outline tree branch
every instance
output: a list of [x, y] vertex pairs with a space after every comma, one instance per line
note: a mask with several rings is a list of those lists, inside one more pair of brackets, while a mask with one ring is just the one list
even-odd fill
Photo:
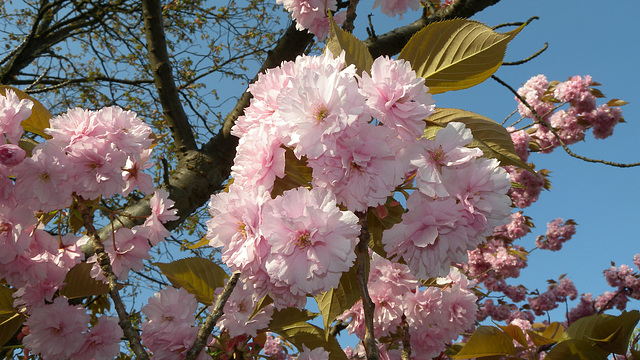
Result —
[[213, 306], [213, 310], [207, 317], [204, 323], [200, 328], [198, 332], [196, 341], [192, 347], [188, 352], [185, 360], [192, 360], [196, 358], [208, 341], [209, 336], [212, 332], [217, 322], [224, 313], [223, 309], [227, 301], [236, 285], [241, 273], [235, 271], [226, 283], [222, 293], [217, 297]]
[[375, 305], [370, 298], [367, 285], [368, 281], [368, 274], [367, 267], [369, 259], [369, 253], [368, 242], [370, 238], [366, 217], [366, 213], [358, 212], [357, 214], [361, 228], [361, 232], [359, 237], [359, 241], [356, 247], [356, 278], [360, 292], [365, 321], [365, 334], [362, 340], [363, 342], [367, 358], [367, 360], [379, 360], [379, 350], [377, 346], [374, 331], [374, 325], [373, 320], [375, 309]]
[[77, 196], [78, 209], [82, 216], [84, 226], [87, 231], [87, 235], [91, 238], [94, 250], [97, 256], [97, 260], [103, 274], [108, 279], [109, 294], [114, 304], [119, 320], [119, 325], [122, 329], [125, 336], [129, 341], [132, 349], [138, 358], [148, 360], [149, 356], [141, 344], [139, 334], [133, 328], [130, 317], [121, 298], [117, 288], [117, 278], [112, 269], [109, 256], [106, 252], [103, 244], [93, 224], [93, 216], [90, 209], [86, 204], [84, 198]]
[[162, 10], [160, 0], [143, 0], [142, 2], [144, 25], [147, 42], [147, 47], [149, 55], [149, 62], [161, 102], [165, 119], [172, 134], [177, 149], [182, 152], [197, 149], [197, 145], [195, 140], [194, 135], [183, 107], [174, 81], [168, 53], [164, 30], [162, 20]]

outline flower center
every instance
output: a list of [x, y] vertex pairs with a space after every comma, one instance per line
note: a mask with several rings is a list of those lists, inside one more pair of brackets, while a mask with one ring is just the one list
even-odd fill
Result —
[[314, 117], [317, 123], [323, 122], [328, 116], [328, 111], [327, 107], [323, 104], [314, 109]]
[[303, 249], [311, 245], [310, 235], [308, 231], [303, 232], [305, 233], [300, 234], [294, 243], [294, 245], [301, 249]]

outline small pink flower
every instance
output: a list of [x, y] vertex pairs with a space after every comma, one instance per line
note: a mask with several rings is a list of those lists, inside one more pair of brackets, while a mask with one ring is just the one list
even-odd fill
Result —
[[23, 161], [27, 153], [17, 145], [9, 144], [5, 144], [0, 146], [0, 164], [7, 166], [13, 166], [17, 165]]
[[32, 112], [33, 102], [27, 99], [20, 100], [13, 89], [7, 89], [3, 97], [0, 93], [0, 132], [6, 136], [0, 138], [0, 143], [4, 144], [6, 140], [17, 145], [23, 133], [23, 129], [21, 125], [22, 121], [28, 119]]
[[84, 308], [80, 306], [70, 306], [65, 298], [61, 296], [55, 299], [53, 303], [36, 308], [32, 311], [29, 318], [25, 321], [25, 325], [29, 326], [29, 334], [23, 338], [23, 344], [35, 354], [39, 354], [46, 359], [67, 359], [82, 346], [84, 339], [83, 333], [87, 330], [89, 320], [89, 316]]

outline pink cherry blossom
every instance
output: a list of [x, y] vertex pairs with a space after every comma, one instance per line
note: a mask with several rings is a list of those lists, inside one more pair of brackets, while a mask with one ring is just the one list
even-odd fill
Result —
[[271, 246], [271, 252], [265, 257], [265, 268], [274, 284], [288, 284], [293, 295], [315, 295], [332, 287], [336, 287], [343, 272], [348, 271], [355, 259], [354, 250], [360, 230], [357, 217], [351, 211], [341, 211], [337, 206], [336, 201], [332, 194], [322, 189], [297, 188], [288, 191], [264, 205], [261, 232]]
[[232, 184], [227, 193], [222, 192], [212, 196], [209, 206], [209, 211], [212, 217], [207, 223], [208, 230], [206, 235], [210, 245], [214, 247], [222, 247], [221, 254], [221, 260], [234, 271], [239, 269], [247, 276], [256, 274], [263, 264], [265, 258], [270, 251], [270, 247], [260, 232], [260, 226], [262, 222], [262, 206], [271, 199], [270, 194], [263, 188], [252, 189], [248, 191]]
[[24, 131], [21, 125], [22, 121], [28, 119], [32, 112], [33, 102], [27, 99], [19, 99], [14, 90], [10, 89], [7, 89], [4, 96], [0, 94], [0, 132], [5, 135], [0, 137], [0, 144], [5, 144], [7, 140], [16, 146]]
[[66, 360], [76, 351], [82, 346], [84, 339], [83, 332], [87, 330], [89, 319], [90, 318], [85, 309], [81, 306], [70, 306], [65, 298], [61, 296], [55, 299], [51, 304], [36, 308], [32, 311], [29, 318], [24, 322], [29, 328], [29, 334], [23, 338], [23, 343], [33, 354], [40, 354], [44, 359], [62, 360]]
[[[328, 53], [323, 63], [317, 68], [312, 67], [300, 69], [294, 78], [290, 80], [278, 99], [278, 115], [281, 120], [278, 124], [278, 136], [286, 146], [295, 146], [294, 152], [299, 157], [304, 155], [311, 159], [317, 158], [326, 151], [331, 151], [335, 149], [335, 142], [338, 134], [355, 121], [363, 112], [365, 98], [359, 93], [358, 85], [354, 76], [355, 69], [352, 65], [343, 70], [344, 62], [344, 55], [333, 60]], [[306, 57], [300, 57], [295, 62], [304, 62]]]
[[316, 349], [311, 350], [303, 344], [303, 350], [298, 356], [297, 360], [329, 360], [329, 352], [324, 349], [325, 348], [320, 347], [314, 348]]
[[256, 337], [258, 330], [266, 329], [268, 326], [274, 311], [274, 308], [272, 304], [266, 306], [254, 315], [254, 310], [260, 299], [257, 293], [254, 292], [252, 288], [238, 284], [234, 289], [224, 307], [224, 314], [218, 321], [217, 326], [228, 331], [231, 337], [235, 337], [244, 334], [254, 337]]
[[173, 200], [169, 199], [169, 194], [165, 189], [159, 188], [154, 193], [154, 194], [150, 200], [151, 213], [147, 218], [143, 224], [144, 230], [141, 229], [140, 236], [146, 236], [151, 244], [155, 246], [166, 238], [170, 236], [170, 232], [164, 227], [164, 223], [178, 219], [177, 210], [173, 207], [175, 203]]
[[5, 144], [0, 146], [0, 162], [1, 164], [9, 167], [17, 165], [23, 161], [27, 153], [17, 145], [9, 144]]
[[[105, 251], [109, 256], [113, 272], [120, 280], [126, 280], [130, 271], [141, 271], [144, 267], [143, 260], [151, 258], [149, 252], [151, 246], [147, 238], [141, 235], [133, 229], [125, 228], [120, 228], [114, 233], [115, 240], [110, 238], [104, 241]], [[87, 260], [94, 263], [94, 265], [91, 271], [91, 276], [99, 280], [106, 280], [97, 262], [96, 254]]]
[[124, 152], [116, 148], [114, 144], [105, 140], [90, 138], [86, 138], [86, 140], [75, 142], [67, 147], [69, 163], [74, 172], [75, 178], [75, 193], [88, 199], [93, 199], [100, 196], [109, 197], [121, 192], [125, 185], [125, 182], [122, 176], [122, 168], [125, 166], [127, 157]]
[[[20, 203], [34, 210], [50, 211], [67, 207], [71, 204], [71, 196], [74, 189], [73, 172], [64, 151], [56, 145], [48, 143], [40, 143], [33, 149], [31, 157], [27, 157], [15, 170], [16, 177], [15, 194]], [[57, 191], [50, 191], [53, 187]]]
[[[319, 40], [323, 40], [329, 32], [329, 19], [326, 11], [331, 11], [335, 12], [337, 9], [337, 0], [277, 0], [276, 3], [284, 5], [285, 9], [291, 13], [291, 17], [296, 21], [296, 27], [299, 31], [307, 29], [310, 33], [316, 35]], [[334, 19], [339, 25], [344, 21], [346, 14], [342, 12], [334, 15]]]
[[460, 165], [470, 161], [482, 155], [482, 151], [477, 148], [472, 148], [464, 147], [472, 141], [473, 137], [471, 131], [465, 128], [464, 123], [453, 122], [448, 124], [445, 128], [438, 131], [434, 140], [425, 139], [419, 142], [423, 147], [422, 151], [415, 158], [411, 160], [411, 164], [417, 167], [416, 182], [418, 189], [426, 195], [434, 197], [438, 196], [441, 197], [449, 195], [441, 175], [443, 167]]
[[123, 168], [123, 178], [126, 183], [125, 187], [122, 191], [122, 195], [126, 196], [137, 186], [140, 191], [146, 194], [153, 192], [155, 188], [151, 175], [142, 171], [154, 166], [149, 161], [152, 151], [151, 149], [141, 151], [138, 161], [130, 156]]
[[240, 141], [236, 151], [236, 156], [234, 160], [234, 164], [231, 169], [231, 176], [236, 184], [243, 187], [252, 188], [263, 186], [268, 190], [272, 189], [276, 177], [282, 178], [285, 174], [285, 150], [276, 136], [262, 129], [255, 129], [244, 134]]
[[382, 13], [394, 18], [398, 14], [401, 21], [404, 15], [410, 7], [414, 11], [420, 10], [421, 5], [418, 0], [375, 0], [373, 6], [374, 9], [380, 6]]
[[98, 317], [98, 322], [89, 332], [85, 333], [85, 339], [83, 345], [70, 357], [75, 360], [107, 360], [112, 359], [118, 355], [120, 351], [120, 343], [121, 339], [124, 335], [122, 329], [119, 327], [117, 318], [105, 316]]
[[545, 120], [550, 115], [554, 107], [554, 103], [541, 100], [549, 85], [549, 83], [544, 75], [537, 75], [528, 80], [522, 87], [518, 89], [517, 93], [524, 98], [527, 103], [532, 106], [536, 113], [534, 115], [528, 107], [527, 107], [516, 97], [518, 104], [518, 109], [521, 116], [537, 120], [536, 114]]
[[384, 204], [396, 186], [401, 185], [406, 169], [397, 158], [404, 145], [391, 129], [362, 122], [357, 122], [345, 129], [337, 141], [335, 153], [322, 155], [316, 159], [310, 160], [309, 164], [313, 170], [313, 185], [327, 189], [334, 193], [339, 203], [344, 205], [351, 211], [365, 211], [370, 206]]
[[[400, 137], [407, 141], [413, 141], [422, 136], [425, 128], [424, 120], [433, 113], [435, 104], [424, 83], [425, 79], [417, 77], [415, 72], [411, 68], [411, 64], [403, 60], [396, 60], [383, 56], [374, 60], [370, 73], [363, 72], [360, 84], [361, 91], [367, 96], [366, 103], [369, 111], [381, 122], [397, 130]], [[395, 2], [386, 2], [389, 6]], [[417, 1], [409, 0], [417, 5]], [[374, 6], [380, 2], [376, 1]], [[406, 2], [402, 0], [398, 3]]]

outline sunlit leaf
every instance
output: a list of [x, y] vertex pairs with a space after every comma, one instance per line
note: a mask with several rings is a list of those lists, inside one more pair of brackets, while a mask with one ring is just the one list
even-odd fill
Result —
[[530, 330], [526, 330], [527, 333], [534, 344], [539, 347], [541, 346], [553, 344], [557, 342], [556, 340], [550, 339], [543, 336], [535, 332]]
[[507, 325], [508, 326], [497, 325], [498, 327], [525, 348], [528, 348], [527, 338], [521, 328], [515, 325], [511, 324]]
[[564, 338], [565, 337], [564, 332], [564, 328], [561, 323], [557, 322], [553, 322], [549, 324], [549, 325], [542, 334], [543, 337], [556, 341], [558, 341]]
[[473, 140], [469, 147], [479, 147], [483, 152], [485, 157], [497, 159], [503, 165], [513, 165], [531, 172], [536, 173], [531, 167], [520, 159], [515, 150], [513, 143], [509, 134], [503, 126], [496, 122], [479, 114], [459, 109], [445, 108], [437, 108], [435, 112], [426, 119], [427, 125], [425, 132], [425, 137], [433, 139], [440, 126], [445, 127], [450, 122], [460, 122], [465, 124], [466, 128], [470, 129], [473, 135]]
[[349, 33], [339, 28], [333, 19], [332, 15], [330, 13], [330, 34], [326, 44], [325, 51], [330, 50], [334, 57], [338, 57], [343, 49], [345, 52], [345, 61], [347, 65], [352, 64], [356, 66], [357, 74], [361, 74], [364, 70], [367, 74], [370, 70], [373, 62], [373, 59], [368, 49], [364, 43], [356, 37]]
[[214, 289], [224, 286], [224, 280], [229, 277], [224, 270], [218, 265], [207, 259], [196, 257], [178, 260], [170, 263], [154, 263], [159, 267], [161, 271], [176, 288], [182, 287], [190, 293], [194, 295], [198, 301], [206, 305], [211, 305], [215, 298]]
[[93, 265], [92, 263], [79, 263], [72, 268], [67, 274], [64, 281], [65, 285], [60, 291], [60, 293], [70, 299], [77, 298], [87, 297], [95, 295], [101, 295], [106, 294], [110, 291], [108, 285], [101, 281], [96, 280], [90, 276], [90, 272]]
[[625, 101], [618, 99], [610, 99], [606, 104], [607, 106], [612, 107], [623, 106], [629, 103]]
[[485, 25], [475, 21], [463, 19], [453, 19], [430, 24], [413, 36], [399, 54], [398, 58], [409, 61], [419, 77], [423, 77], [432, 94], [467, 88], [481, 83], [489, 77], [501, 66], [507, 45], [521, 30], [524, 25], [512, 31], [505, 33], [498, 33]]
[[41, 136], [47, 139], [52, 138], [43, 131], [49, 127], [49, 121], [52, 117], [52, 114], [37, 100], [29, 95], [18, 89], [10, 86], [0, 85], [0, 93], [5, 96], [7, 88], [14, 90], [18, 98], [31, 100], [34, 104], [32, 108], [32, 113], [30, 117], [24, 120], [21, 124], [24, 129], [25, 130]]
[[477, 328], [458, 354], [453, 356], [454, 359], [468, 359], [480, 357], [500, 355], [512, 355], [515, 353], [515, 349], [512, 337], [495, 327], [489, 326], [479, 326]]

